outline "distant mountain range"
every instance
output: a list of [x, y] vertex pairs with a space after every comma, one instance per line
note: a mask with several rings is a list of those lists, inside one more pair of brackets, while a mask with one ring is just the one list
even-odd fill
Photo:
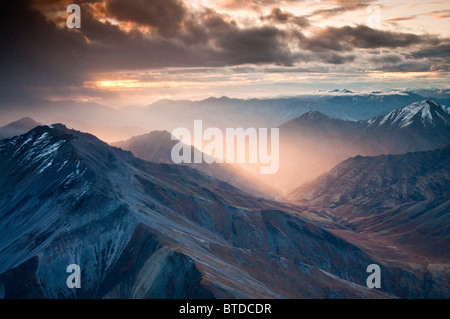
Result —
[[[280, 126], [281, 150], [280, 178], [293, 176], [285, 181], [285, 187], [291, 189], [308, 180], [312, 180], [344, 160], [357, 155], [372, 156], [386, 154], [399, 154], [410, 152], [431, 150], [450, 143], [450, 108], [430, 100], [423, 100], [395, 110], [386, 115], [379, 116], [369, 120], [354, 122], [330, 118], [316, 111], [311, 111]], [[298, 170], [304, 166], [309, 170]]]
[[[72, 130], [58, 124], [50, 126], [40, 126], [25, 134], [0, 141], [0, 297], [9, 298], [298, 298], [340, 298], [445, 297], [450, 294], [450, 288], [440, 280], [449, 272], [441, 268], [422, 268], [422, 261], [410, 262], [408, 253], [386, 261], [385, 256], [393, 250], [387, 245], [376, 250], [364, 246], [365, 241], [356, 240], [363, 235], [353, 233], [352, 240], [346, 238], [350, 230], [326, 212], [258, 199], [242, 192], [228, 184], [186, 166], [150, 163], [136, 158], [129, 152], [110, 146], [91, 135]], [[365, 288], [366, 266], [375, 262], [382, 266], [382, 290]], [[82, 289], [68, 289], [66, 267], [73, 263], [80, 265], [82, 272]]]
[[[418, 101], [425, 100], [426, 98], [412, 92], [397, 94], [339, 95], [306, 96], [266, 99], [254, 99], [244, 100], [225, 97], [217, 98], [210, 98], [200, 101], [181, 101], [161, 100], [145, 108], [130, 108], [126, 111], [131, 115], [142, 118], [153, 118], [158, 119], [159, 123], [153, 123], [160, 129], [168, 123], [172, 123], [173, 127], [163, 129], [170, 130], [176, 126], [189, 127], [195, 119], [202, 119], [206, 125], [217, 127], [276, 127], [288, 121], [296, 118], [309, 111], [318, 111], [332, 118], [355, 121], [368, 119], [388, 113], [393, 110]], [[450, 105], [450, 98], [435, 99], [438, 103]]]
[[312, 137], [319, 137], [333, 142], [344, 143], [351, 146], [355, 152], [379, 154], [398, 154], [410, 151], [430, 150], [450, 142], [450, 108], [430, 100], [422, 100], [392, 111], [388, 114], [367, 120], [355, 122], [330, 118], [316, 111], [311, 111], [280, 126], [280, 131], [284, 138], [299, 139], [305, 136]]
[[335, 93], [346, 94], [350, 94], [355, 93], [347, 89], [333, 89], [335, 90], [330, 90], [329, 93]]
[[144, 107], [130, 107], [115, 109], [93, 102], [63, 101], [34, 101], [27, 105], [1, 105], [0, 110], [0, 121], [3, 125], [24, 117], [31, 117], [40, 123], [49, 124], [57, 122], [65, 123], [69, 127], [89, 132], [108, 142], [114, 142], [128, 139], [134, 136], [157, 130], [164, 130], [171, 131], [177, 127], [191, 128], [195, 119], [203, 119], [205, 126], [222, 128], [227, 127], [269, 127], [277, 127], [310, 111], [317, 111], [332, 118], [355, 121], [365, 120], [386, 114], [396, 109], [412, 103], [430, 98], [443, 105], [450, 105], [450, 95], [447, 91], [439, 90], [423, 90], [418, 94], [412, 91], [402, 92], [376, 92], [372, 94], [362, 94], [350, 93], [343, 89], [336, 93], [325, 93], [321, 95], [310, 95], [261, 99], [237, 99], [225, 97], [217, 98], [210, 98], [199, 101], [169, 100], [161, 100]]

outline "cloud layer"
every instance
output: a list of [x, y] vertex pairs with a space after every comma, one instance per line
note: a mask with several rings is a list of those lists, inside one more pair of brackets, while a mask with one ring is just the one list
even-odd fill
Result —
[[[82, 29], [67, 29], [64, 25], [67, 15], [65, 11], [66, 1], [34, 0], [5, 1], [0, 4], [0, 55], [2, 66], [0, 99], [12, 99], [62, 88], [82, 88], [84, 83], [95, 80], [99, 75], [110, 72], [148, 70], [152, 69], [205, 67], [210, 68], [232, 67], [241, 65], [299, 67], [312, 72], [334, 71], [338, 65], [348, 71], [360, 72], [365, 71], [413, 72], [449, 71], [449, 39], [444, 36], [388, 30], [374, 29], [365, 25], [321, 26], [316, 23], [318, 17], [367, 7], [370, 1], [327, 1], [333, 4], [330, 9], [318, 9], [307, 15], [299, 15], [279, 6], [283, 4], [305, 3], [303, 1], [218, 1], [216, 7], [192, 6], [188, 1], [174, 0], [137, 0], [133, 1], [111, 0], [76, 1], [82, 8]], [[247, 10], [262, 9], [258, 13], [251, 15], [252, 19], [240, 19], [229, 13], [219, 11], [221, 7], [231, 9]]]

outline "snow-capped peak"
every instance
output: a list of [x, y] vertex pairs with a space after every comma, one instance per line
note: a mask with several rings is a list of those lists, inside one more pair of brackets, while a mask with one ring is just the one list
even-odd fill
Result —
[[[425, 100], [421, 101], [415, 102], [405, 107], [395, 110], [391, 112], [387, 115], [383, 117], [379, 123], [379, 125], [389, 124], [397, 126], [403, 128], [410, 126], [414, 123], [415, 119], [419, 119], [422, 125], [435, 125], [435, 117], [432, 115], [435, 114], [447, 123], [448, 123], [448, 115], [450, 115], [450, 109], [447, 107], [430, 100]], [[439, 113], [446, 113], [447, 116], [443, 116]], [[371, 124], [376, 121], [368, 122]]]

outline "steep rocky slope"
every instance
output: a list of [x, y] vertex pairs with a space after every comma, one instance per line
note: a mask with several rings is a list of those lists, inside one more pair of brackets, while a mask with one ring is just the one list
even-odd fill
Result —
[[[4, 298], [148, 298], [231, 297], [235, 298], [278, 297], [354, 297], [369, 298], [390, 296], [381, 291], [368, 290], [365, 286], [365, 268], [375, 260], [358, 247], [348, 243], [324, 228], [324, 223], [339, 228], [331, 222], [305, 216], [292, 207], [254, 198], [223, 182], [211, 178], [187, 167], [148, 163], [135, 158], [130, 153], [109, 146], [90, 135], [66, 129], [63, 125], [39, 127], [26, 134], [0, 142], [0, 291]], [[384, 291], [400, 296], [423, 285], [418, 275], [397, 267], [389, 267], [385, 269], [386, 277], [402, 280], [385, 286]], [[73, 263], [80, 265], [82, 272], [82, 289], [68, 289], [66, 267]], [[431, 291], [440, 291], [434, 286]]]

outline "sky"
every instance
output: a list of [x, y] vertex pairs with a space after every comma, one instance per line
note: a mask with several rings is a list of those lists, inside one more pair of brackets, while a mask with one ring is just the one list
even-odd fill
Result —
[[[450, 1], [358, 0], [90, 0], [83, 1], [42, 0], [1, 1], [0, 8], [0, 105], [38, 100], [62, 101], [67, 100], [96, 102], [116, 108], [128, 106], [144, 106], [161, 99], [185, 99], [196, 100], [224, 96], [243, 98], [287, 96], [316, 93], [320, 90], [347, 89], [358, 92], [369, 92], [375, 90], [421, 88], [449, 88], [450, 56]], [[81, 6], [81, 28], [67, 28], [67, 6], [73, 3]]]

